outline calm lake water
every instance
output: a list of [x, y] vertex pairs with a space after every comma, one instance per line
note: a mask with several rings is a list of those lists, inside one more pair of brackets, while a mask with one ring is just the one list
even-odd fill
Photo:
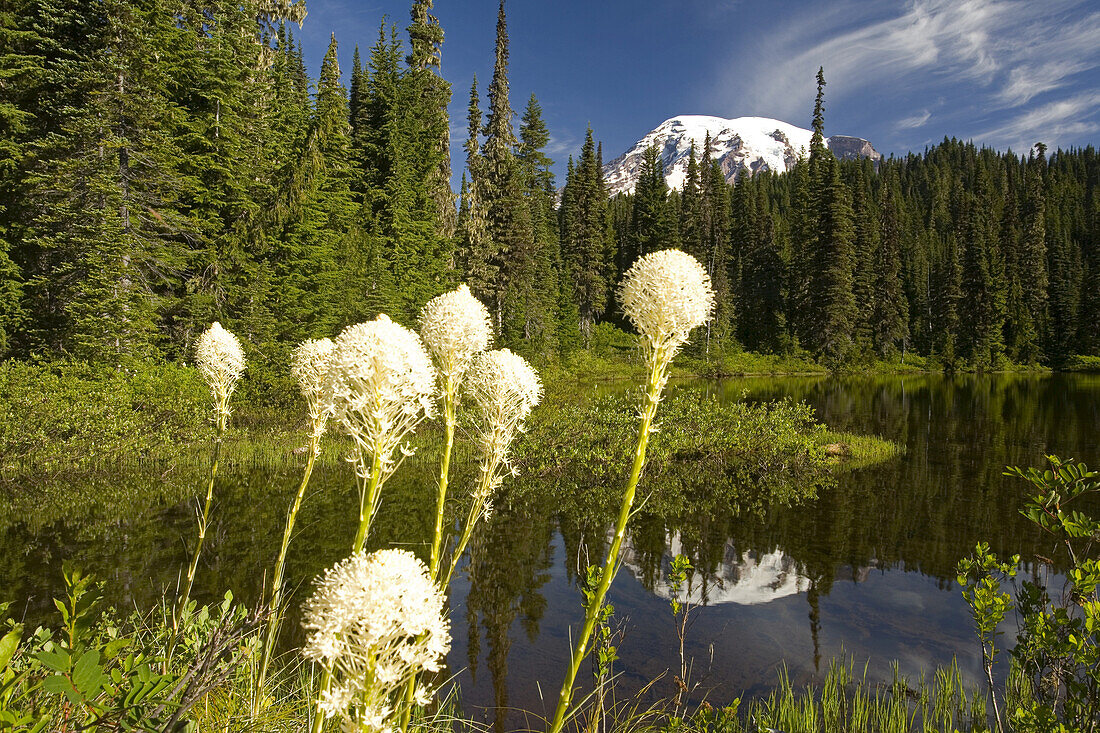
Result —
[[[679, 669], [678, 644], [668, 603], [667, 564], [673, 553], [684, 552], [700, 571], [691, 579], [692, 594], [706, 604], [693, 612], [685, 652], [693, 662], [692, 680], [717, 704], [739, 695], [767, 694], [784, 664], [796, 685], [812, 682], [834, 656], [847, 656], [876, 679], [888, 679], [894, 659], [906, 675], [957, 659], [964, 674], [977, 679], [979, 652], [954, 575], [955, 563], [983, 539], [998, 553], [1051, 554], [1051, 548], [1018, 513], [1026, 485], [1001, 475], [1005, 465], [1041, 465], [1048, 452], [1100, 465], [1100, 376], [919, 376], [884, 378], [752, 378], [678, 387], [713, 391], [720, 400], [805, 399], [832, 429], [881, 435], [904, 446], [904, 455], [872, 468], [840, 472], [809, 501], [746, 516], [732, 507], [659, 516], [643, 511], [632, 525], [626, 561], [609, 595], [621, 631], [618, 698], [625, 698], [663, 674], [650, 693], [665, 698], [676, 693], [671, 671]], [[582, 618], [576, 576], [586, 546], [599, 555], [608, 530], [600, 512], [587, 512], [584, 500], [561, 502], [538, 490], [538, 477], [516, 478], [472, 546], [471, 561], [455, 581], [450, 605], [454, 645], [448, 660], [468, 713], [507, 728], [524, 725], [520, 709], [549, 715], [569, 653], [570, 626]], [[18, 479], [1, 488], [11, 505], [0, 519], [0, 595], [32, 624], [50, 618], [51, 597], [60, 593], [60, 561], [72, 557], [106, 582], [108, 595], [119, 608], [149, 608], [175, 583], [195, 527], [191, 502], [201, 470], [153, 463], [134, 468]], [[226, 466], [197, 588], [199, 600], [219, 599], [227, 588], [249, 605], [256, 601], [280, 541], [285, 512], [299, 476], [299, 466], [292, 461], [275, 467]], [[354, 532], [355, 491], [349, 468], [333, 460], [317, 470], [290, 555], [288, 576], [304, 597], [311, 577], [345, 555]], [[433, 519], [434, 454], [424, 451], [388, 484], [371, 542], [422, 549]], [[585, 476], [565, 476], [562, 480], [583, 499]], [[459, 487], [473, 475], [469, 465], [451, 484]], [[300, 640], [292, 622], [287, 647]]]

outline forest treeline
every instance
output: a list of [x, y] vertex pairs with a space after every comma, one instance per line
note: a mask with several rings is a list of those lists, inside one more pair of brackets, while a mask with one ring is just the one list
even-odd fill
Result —
[[551, 137], [534, 94], [518, 115], [511, 104], [505, 5], [500, 4], [493, 74], [483, 96], [476, 78], [470, 90], [461, 188], [451, 189], [450, 84], [439, 75], [444, 35], [428, 0], [412, 0], [409, 25], [402, 30], [381, 19], [378, 36], [356, 53], [347, 75], [339, 67], [334, 35], [316, 80], [309, 78], [294, 30], [306, 15], [303, 1], [280, 0], [8, 0], [0, 12], [0, 358], [69, 357], [113, 365], [136, 359], [180, 359], [208, 323], [219, 319], [251, 345], [255, 373], [284, 368], [290, 349], [304, 338], [324, 336], [383, 311], [410, 325], [425, 301], [463, 281], [490, 307], [500, 343], [539, 361], [587, 346], [598, 330], [625, 326], [613, 303], [613, 286], [638, 255], [674, 245], [704, 261], [719, 296], [716, 317], [693, 348], [713, 354], [736, 349], [806, 354], [836, 368], [909, 354], [932, 356], [947, 368], [992, 369], [1008, 362], [1060, 366], [1072, 355], [1100, 355], [1100, 160], [1092, 147], [1052, 152], [1037, 144], [1026, 158], [950, 139], [919, 153], [880, 161], [837, 161], [824, 144], [824, 76], [820, 73], [809, 155], [787, 174], [759, 173], [728, 185], [707, 140], [697, 141], [682, 191], [667, 190], [656, 149], [648, 151], [634, 193], [611, 198], [602, 177], [603, 152], [590, 129], [559, 190], [546, 149]]

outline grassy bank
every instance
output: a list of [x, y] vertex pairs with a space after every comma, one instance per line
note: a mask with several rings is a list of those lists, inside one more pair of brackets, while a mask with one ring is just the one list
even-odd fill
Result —
[[[124, 368], [106, 368], [79, 362], [24, 363], [11, 361], [0, 364], [0, 475], [9, 475], [27, 468], [44, 475], [82, 466], [124, 461], [175, 463], [206, 455], [214, 433], [209, 392], [194, 367], [165, 363], [136, 363]], [[267, 391], [263, 385], [250, 385], [246, 376], [234, 401], [231, 428], [225, 439], [224, 458], [237, 463], [268, 465], [296, 461], [306, 446], [307, 417], [298, 400], [283, 400], [273, 406], [262, 396]], [[586, 350], [541, 370], [548, 395], [541, 411], [550, 422], [571, 418], [569, 403], [586, 393], [583, 385], [604, 382], [617, 386], [643, 379], [643, 366], [631, 350], [602, 355]], [[824, 370], [807, 361], [744, 352], [721, 362], [688, 357], [674, 364], [673, 378], [721, 377], [730, 374], [791, 374], [824, 375]], [[321, 462], [339, 461], [348, 446], [335, 435], [326, 440]], [[430, 422], [421, 428], [417, 441], [433, 441], [439, 428]], [[859, 462], [865, 443], [845, 439], [854, 449], [852, 460]], [[630, 407], [623, 407], [624, 417], [630, 418]]]

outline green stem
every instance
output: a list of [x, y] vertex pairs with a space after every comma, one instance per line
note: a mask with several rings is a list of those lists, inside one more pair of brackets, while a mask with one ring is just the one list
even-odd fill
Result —
[[456, 421], [455, 390], [452, 378], [448, 377], [444, 391], [445, 446], [441, 461], [438, 489], [437, 510], [429, 567], [430, 575], [433, 580], [437, 577], [440, 560], [440, 553], [442, 542], [442, 532], [445, 502], [448, 487], [450, 458], [453, 446]]
[[637, 487], [645, 461], [645, 455], [652, 423], [660, 397], [662, 382], [661, 376], [662, 353], [656, 350], [651, 357], [649, 375], [634, 460], [629, 480], [624, 492], [613, 540], [608, 552], [595, 593], [586, 609], [584, 625], [572, 654], [569, 668], [561, 689], [555, 715], [550, 728], [550, 733], [561, 733], [570, 704], [579, 667], [589, 650], [588, 644], [595, 627], [604, 599], [618, 568], [618, 560]]
[[486, 470], [482, 472], [461, 537], [455, 547], [447, 573], [438, 584], [440, 588], [446, 589], [471, 537], [478, 519], [484, 510], [484, 499], [488, 494], [492, 479], [500, 464], [500, 457], [494, 456]]
[[328, 691], [332, 680], [332, 671], [330, 665], [325, 665], [321, 681], [321, 685], [315, 703], [314, 718], [312, 722], [311, 733], [321, 733], [324, 726], [325, 715], [321, 707], [321, 702], [324, 693]]
[[301, 483], [293, 503], [289, 511], [280, 549], [274, 571], [268, 623], [264, 648], [256, 687], [257, 699], [262, 692], [275, 642], [282, 619], [281, 604], [283, 577], [287, 552], [297, 514], [307, 488], [318, 450], [320, 436], [313, 434], [310, 438], [308, 449], [308, 458]]
[[176, 612], [173, 617], [173, 632], [178, 631], [178, 624], [184, 610], [188, 603], [208, 524], [212, 504], [215, 481], [219, 466], [220, 454], [227, 421], [228, 413], [224, 405], [220, 405], [218, 411], [216, 435], [212, 461], [204, 507], [199, 522], [199, 529], [198, 540], [187, 573], [185, 591], [178, 601]]
[[[438, 485], [437, 510], [429, 566], [430, 578], [436, 582], [441, 559], [441, 552], [445, 503], [449, 480], [449, 470], [450, 458], [453, 446], [456, 423], [455, 385], [452, 377], [448, 376], [444, 385], [444, 405], [445, 443], [441, 461]], [[405, 686], [405, 703], [400, 722], [400, 731], [404, 733], [408, 726], [415, 695], [417, 675], [413, 674]], [[446, 584], [440, 586], [445, 592]]]
[[353, 544], [352, 553], [357, 553], [363, 549], [376, 504], [376, 495], [380, 486], [381, 463], [381, 454], [376, 450], [365, 493], [361, 493], [361, 499], [359, 523], [359, 527]]

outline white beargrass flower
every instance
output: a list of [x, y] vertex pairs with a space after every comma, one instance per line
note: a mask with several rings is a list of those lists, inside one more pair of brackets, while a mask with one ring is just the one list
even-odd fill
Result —
[[472, 295], [467, 285], [463, 284], [455, 290], [433, 298], [422, 309], [419, 319], [420, 333], [439, 370], [441, 380], [450, 380], [454, 387], [458, 387], [474, 356], [487, 348], [492, 338], [491, 322], [486, 307]]
[[307, 402], [312, 430], [312, 437], [319, 439], [324, 433], [328, 415], [324, 402], [324, 392], [325, 382], [334, 347], [332, 340], [327, 338], [306, 340], [297, 347], [292, 357], [291, 372], [298, 383], [301, 393]]
[[228, 400], [245, 369], [245, 357], [239, 341], [236, 336], [223, 328], [219, 322], [214, 322], [198, 339], [195, 349], [195, 359], [201, 375], [213, 391], [218, 413], [228, 416]]
[[[381, 314], [373, 321], [349, 326], [336, 339], [325, 383], [325, 408], [345, 432], [355, 440], [358, 449], [381, 463], [382, 481], [396, 468], [395, 454], [406, 436], [426, 417], [432, 417], [435, 391], [435, 371], [419, 337], [412, 331], [391, 321], [388, 316]], [[360, 464], [357, 468], [362, 478], [367, 467]]]
[[709, 320], [715, 305], [715, 295], [709, 276], [703, 266], [693, 257], [679, 250], [671, 249], [647, 254], [637, 260], [625, 274], [618, 290], [618, 297], [624, 313], [641, 335], [644, 346], [648, 352], [666, 354], [669, 360], [688, 338], [690, 331]]
[[474, 401], [476, 438], [482, 453], [481, 472], [490, 474], [486, 489], [490, 494], [499, 482], [498, 469], [507, 465], [508, 450], [517, 433], [523, 431], [523, 423], [542, 397], [542, 384], [537, 374], [524, 358], [506, 349], [481, 353], [476, 356], [467, 375], [466, 392]]
[[[371, 553], [357, 552], [324, 573], [303, 610], [303, 625], [309, 634], [301, 654], [331, 670], [331, 684], [319, 700], [326, 717], [340, 716], [345, 730], [391, 731], [404, 703], [405, 686], [416, 674], [439, 671], [450, 645], [449, 621], [445, 618], [443, 593], [429, 577], [428, 568], [409, 551], [390, 549]], [[416, 689], [415, 700], [421, 704], [429, 700], [432, 691], [422, 680]]]

